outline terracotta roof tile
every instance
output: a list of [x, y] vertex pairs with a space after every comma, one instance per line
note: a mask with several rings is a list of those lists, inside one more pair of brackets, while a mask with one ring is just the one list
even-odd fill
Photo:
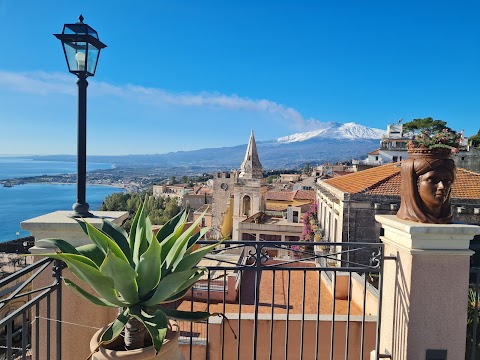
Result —
[[302, 200], [312, 200], [312, 202], [315, 198], [315, 194], [314, 190], [296, 190], [294, 194], [293, 199]]
[[[401, 179], [399, 162], [376, 167], [351, 174], [326, 180], [326, 183], [342, 191], [352, 193], [360, 193], [376, 195], [397, 196], [400, 194], [400, 189]], [[480, 174], [461, 168], [457, 168], [457, 178], [452, 187], [452, 197], [460, 199], [480, 199]]]
[[211, 205], [209, 204], [205, 204], [201, 206], [201, 207], [194, 211], [194, 213], [202, 213], [206, 210], [208, 209], [207, 214], [211, 214]]
[[269, 200], [289, 201], [291, 201], [293, 200], [294, 192], [288, 191], [267, 191], [266, 195], [266, 199]]
[[326, 183], [344, 192], [355, 193], [363, 192], [380, 182], [394, 175], [400, 171], [399, 163], [393, 163], [365, 170], [334, 178], [325, 180]]

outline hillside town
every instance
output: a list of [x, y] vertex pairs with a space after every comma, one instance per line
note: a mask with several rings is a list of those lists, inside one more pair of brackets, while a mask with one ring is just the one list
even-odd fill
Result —
[[[478, 113], [478, 4], [457, 4], [322, 2], [137, 2], [127, 7], [89, 0], [46, 6], [40, 3], [0, 2], [0, 26], [5, 27], [0, 68], [0, 102], [3, 135], [0, 145], [0, 360], [464, 360], [480, 360], [480, 134]], [[58, 17], [79, 12], [78, 21], [58, 23]], [[99, 25], [99, 32], [85, 22], [85, 16]], [[95, 78], [100, 55], [105, 64]]]
[[[354, 329], [366, 325], [359, 319], [368, 315], [374, 319], [380, 315], [382, 273], [380, 267], [374, 265], [381, 253], [381, 241], [385, 236], [386, 225], [379, 225], [380, 220], [394, 218], [402, 205], [401, 164], [409, 159], [409, 144], [412, 135], [405, 135], [402, 123], [389, 125], [376, 150], [367, 154], [367, 159], [333, 164], [307, 165], [300, 171], [264, 171], [253, 130], [250, 135], [243, 159], [238, 169], [201, 175], [195, 179], [189, 176], [171, 176], [155, 174], [129, 176], [127, 172], [115, 175], [114, 180], [102, 172], [90, 173], [88, 178], [90, 182], [123, 187], [139, 198], [133, 202], [140, 205], [142, 193], [146, 197], [144, 205], [152, 203], [149, 199], [163, 199], [159, 204], [168, 203], [170, 211], [186, 210], [189, 216], [184, 219], [197, 227], [195, 231], [207, 241], [225, 241], [222, 245], [200, 261], [198, 266], [212, 269], [193, 286], [192, 290], [171, 305], [179, 311], [200, 311], [209, 303], [210, 310], [226, 314], [241, 327], [244, 320], [257, 315], [256, 322], [261, 326], [264, 312], [272, 311], [272, 316], [285, 316], [273, 313], [273, 301], [283, 298], [289, 316], [349, 316]], [[451, 212], [457, 223], [480, 226], [480, 150], [459, 137], [458, 150], [452, 157], [457, 166], [456, 177], [451, 189]], [[73, 239], [70, 226], [58, 217], [61, 211], [22, 222], [22, 228], [30, 230], [32, 237], [4, 244], [0, 274], [6, 279], [20, 270], [34, 265], [32, 256], [25, 257], [22, 253], [44, 253], [48, 251], [41, 239], [55, 228], [56, 237], [63, 232]], [[227, 336], [219, 343], [208, 334], [217, 331], [221, 323], [210, 322], [195, 324], [179, 320], [179, 349], [190, 358], [217, 358], [209, 347], [224, 346], [234, 349], [242, 349], [240, 341]], [[354, 354], [375, 353], [375, 326], [377, 320], [373, 320], [360, 339], [353, 337], [349, 352]], [[130, 215], [120, 208], [105, 206], [103, 210], [122, 225]], [[328, 338], [307, 341], [304, 346], [323, 346], [327, 349]], [[41, 180], [73, 181], [72, 177], [62, 175]], [[9, 301], [9, 311], [20, 308], [24, 302]], [[153, 233], [161, 233], [166, 225], [152, 223]], [[305, 326], [315, 333], [315, 321], [305, 321]], [[479, 242], [477, 234], [469, 247], [475, 251]], [[276, 276], [289, 280], [287, 286], [277, 283]], [[264, 309], [257, 304], [261, 301], [268, 304], [271, 299], [272, 305]], [[66, 294], [64, 302], [78, 302]], [[347, 277], [340, 272], [357, 269]], [[249, 269], [255, 269], [257, 275], [262, 274], [260, 281]], [[343, 352], [343, 347], [335, 342], [333, 346]], [[280, 328], [274, 325], [270, 331], [279, 332]], [[317, 281], [312, 275], [319, 270]], [[305, 272], [292, 271], [298, 267]], [[467, 352], [472, 347], [467, 341]], [[136, 223], [129, 221], [129, 228]], [[471, 261], [475, 264], [476, 254]]]

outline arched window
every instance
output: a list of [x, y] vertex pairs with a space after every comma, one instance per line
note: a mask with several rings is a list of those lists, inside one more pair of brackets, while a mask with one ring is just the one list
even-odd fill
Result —
[[242, 202], [242, 214], [248, 217], [251, 215], [251, 200], [250, 196], [246, 195], [245, 195]]

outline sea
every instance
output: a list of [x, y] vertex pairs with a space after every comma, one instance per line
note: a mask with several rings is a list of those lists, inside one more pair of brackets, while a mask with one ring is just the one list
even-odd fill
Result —
[[[21, 230], [20, 222], [57, 210], [71, 210], [72, 205], [76, 202], [76, 184], [33, 184], [16, 185], [12, 187], [0, 187], [0, 243], [30, 235], [29, 231]], [[40, 161], [26, 157], [0, 157], [0, 179], [4, 179], [33, 176], [72, 173], [76, 173], [76, 163], [63, 161]], [[86, 194], [86, 199], [90, 206], [90, 210], [98, 210], [106, 196], [116, 192], [123, 192], [123, 189], [114, 187], [97, 185], [87, 185]], [[101, 163], [87, 163], [87, 171], [112, 168], [113, 164]]]

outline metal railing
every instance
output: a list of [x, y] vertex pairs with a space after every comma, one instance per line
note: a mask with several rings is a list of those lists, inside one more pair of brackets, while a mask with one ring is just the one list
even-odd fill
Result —
[[[37, 359], [44, 358], [61, 360], [61, 286], [60, 279], [63, 266], [62, 262], [43, 259], [20, 270], [0, 280], [0, 313], [2, 317], [0, 321], [0, 360], [21, 359]], [[52, 271], [51, 263], [53, 266], [53, 282], [37, 288], [33, 289], [32, 282], [43, 275]], [[55, 328], [52, 332], [51, 320], [55, 320]], [[40, 324], [40, 319], [46, 319], [45, 326]], [[56, 313], [52, 319], [52, 312]], [[51, 305], [54, 297], [54, 306]]]
[[[227, 241], [225, 246], [208, 255], [205, 260], [209, 264], [204, 285], [192, 289], [184, 299], [170, 305], [182, 310], [205, 310], [219, 315], [200, 323], [180, 322], [180, 346], [187, 360], [216, 359], [299, 359], [303, 360], [344, 359], [370, 359], [371, 350], [377, 350], [381, 323], [380, 317], [383, 264], [383, 245], [376, 243], [335, 243], [252, 241]], [[50, 260], [44, 259], [0, 281], [0, 291], [4, 291], [0, 305], [0, 311], [17, 299], [24, 298], [24, 303], [0, 320], [0, 328], [5, 328], [5, 345], [2, 344], [3, 359], [61, 359], [61, 268], [60, 263], [54, 262], [54, 282], [33, 291], [30, 287], [31, 281], [49, 269]], [[356, 262], [349, 259], [365, 259], [369, 253], [370, 262]], [[372, 277], [376, 278], [377, 289], [369, 283]], [[200, 241], [199, 244], [212, 244], [212, 241]], [[39, 324], [42, 318], [50, 320]], [[22, 330], [16, 334], [19, 324]]]
[[[377, 350], [381, 323], [380, 318], [383, 259], [383, 245], [376, 243], [333, 243], [257, 241], [229, 241], [224, 243], [227, 248], [217, 250], [207, 256], [207, 260], [218, 260], [218, 266], [208, 266], [206, 289], [204, 285], [199, 293], [194, 287], [187, 298], [174, 305], [181, 310], [206, 310], [212, 313], [222, 313], [222, 318], [212, 317], [207, 321], [194, 324], [182, 322], [180, 326], [182, 333], [192, 335], [183, 339], [183, 352], [187, 359], [316, 359], [369, 359], [371, 350]], [[235, 290], [227, 287], [228, 272], [236, 272], [239, 278]], [[371, 261], [362, 263], [347, 260], [353, 258], [365, 258], [368, 253]], [[369, 282], [373, 276], [378, 280], [378, 289], [374, 288]], [[217, 286], [221, 283], [224, 289], [219, 299]], [[243, 261], [238, 261], [233, 254], [243, 255]], [[227, 260], [225, 254], [232, 254], [232, 260]], [[213, 243], [202, 240], [201, 244]], [[355, 253], [360, 256], [350, 256]]]

